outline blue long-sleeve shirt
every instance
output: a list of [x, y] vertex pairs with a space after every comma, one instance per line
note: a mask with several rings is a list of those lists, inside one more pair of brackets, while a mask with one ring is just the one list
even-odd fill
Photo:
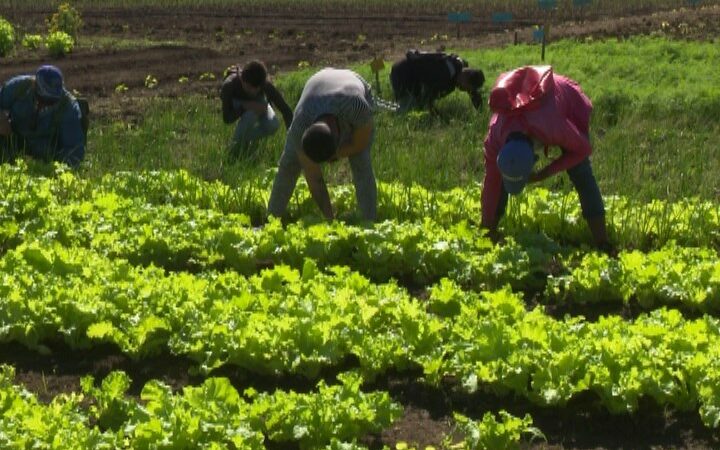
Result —
[[13, 133], [25, 146], [26, 153], [37, 159], [61, 161], [75, 168], [83, 160], [85, 152], [85, 141], [81, 123], [81, 112], [77, 100], [65, 89], [63, 98], [55, 104], [38, 110], [36, 106], [37, 99], [34, 87], [34, 77], [29, 75], [23, 75], [12, 78], [0, 88], [0, 109], [9, 113]]

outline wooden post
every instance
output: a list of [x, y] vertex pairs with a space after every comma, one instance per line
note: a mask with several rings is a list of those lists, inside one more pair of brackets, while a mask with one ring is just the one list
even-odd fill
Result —
[[550, 19], [552, 12], [557, 6], [557, 0], [538, 0], [538, 5], [545, 13], [545, 18], [542, 29], [543, 30], [542, 41], [541, 60], [544, 61], [545, 59], [545, 50], [546, 46], [547, 36], [549, 32], [549, 27], [548, 23]]
[[370, 66], [375, 75], [376, 85], [377, 91], [379, 96], [381, 93], [381, 87], [379, 77], [379, 71], [384, 68], [384, 61], [382, 56], [377, 56], [371, 61]]

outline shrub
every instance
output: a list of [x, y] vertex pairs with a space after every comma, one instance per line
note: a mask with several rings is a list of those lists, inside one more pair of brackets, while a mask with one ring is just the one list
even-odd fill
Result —
[[66, 33], [76, 40], [79, 31], [83, 23], [79, 12], [68, 3], [62, 3], [59, 7], [57, 12], [52, 15], [48, 22], [48, 29], [49, 33], [62, 32]]
[[11, 23], [6, 20], [0, 16], [0, 57], [6, 56], [12, 49], [14, 45], [15, 36], [14, 29]]
[[74, 43], [74, 39], [68, 34], [61, 31], [55, 31], [57, 32], [50, 33], [46, 39], [46, 46], [49, 52], [53, 56], [62, 56], [73, 51]]
[[32, 35], [25, 35], [22, 40], [22, 46], [26, 48], [31, 50], [35, 50], [39, 48], [42, 43], [42, 36], [34, 34]]

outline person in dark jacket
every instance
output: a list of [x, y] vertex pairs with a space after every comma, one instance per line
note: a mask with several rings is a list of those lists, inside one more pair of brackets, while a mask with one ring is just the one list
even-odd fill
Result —
[[475, 108], [480, 109], [482, 105], [482, 97], [480, 90], [485, 80], [482, 70], [468, 68], [468, 63], [456, 55], [439, 52], [434, 53], [409, 50], [403, 59], [393, 64], [390, 75], [391, 82], [396, 102], [400, 105], [400, 111], [406, 111], [412, 109], [429, 109], [434, 110], [434, 102], [457, 89], [468, 93]]
[[292, 121], [293, 113], [281, 94], [272, 83], [268, 80], [266, 67], [262, 62], [254, 60], [249, 62], [243, 67], [233, 66], [230, 70], [222, 85], [220, 95], [222, 103], [223, 120], [227, 125], [237, 121], [231, 142], [231, 152], [233, 156], [238, 156], [252, 142], [275, 133], [279, 127], [279, 122], [271, 105], [279, 109], [287, 129]]
[[81, 122], [81, 111], [78, 102], [65, 88], [61, 71], [53, 65], [43, 65], [32, 75], [19, 75], [9, 80], [0, 87], [0, 146], [3, 161], [11, 161], [17, 156], [25, 154], [40, 160], [63, 162], [76, 168], [85, 156], [85, 137]]

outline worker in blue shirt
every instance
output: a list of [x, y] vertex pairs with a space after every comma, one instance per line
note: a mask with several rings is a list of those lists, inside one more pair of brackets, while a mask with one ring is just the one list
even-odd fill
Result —
[[85, 132], [82, 125], [82, 114], [77, 100], [65, 89], [61, 72], [56, 66], [44, 65], [39, 68], [34, 75], [21, 75], [10, 79], [0, 87], [0, 150], [5, 161], [11, 160], [20, 155], [25, 154], [44, 161], [58, 161], [76, 168], [85, 156]]

